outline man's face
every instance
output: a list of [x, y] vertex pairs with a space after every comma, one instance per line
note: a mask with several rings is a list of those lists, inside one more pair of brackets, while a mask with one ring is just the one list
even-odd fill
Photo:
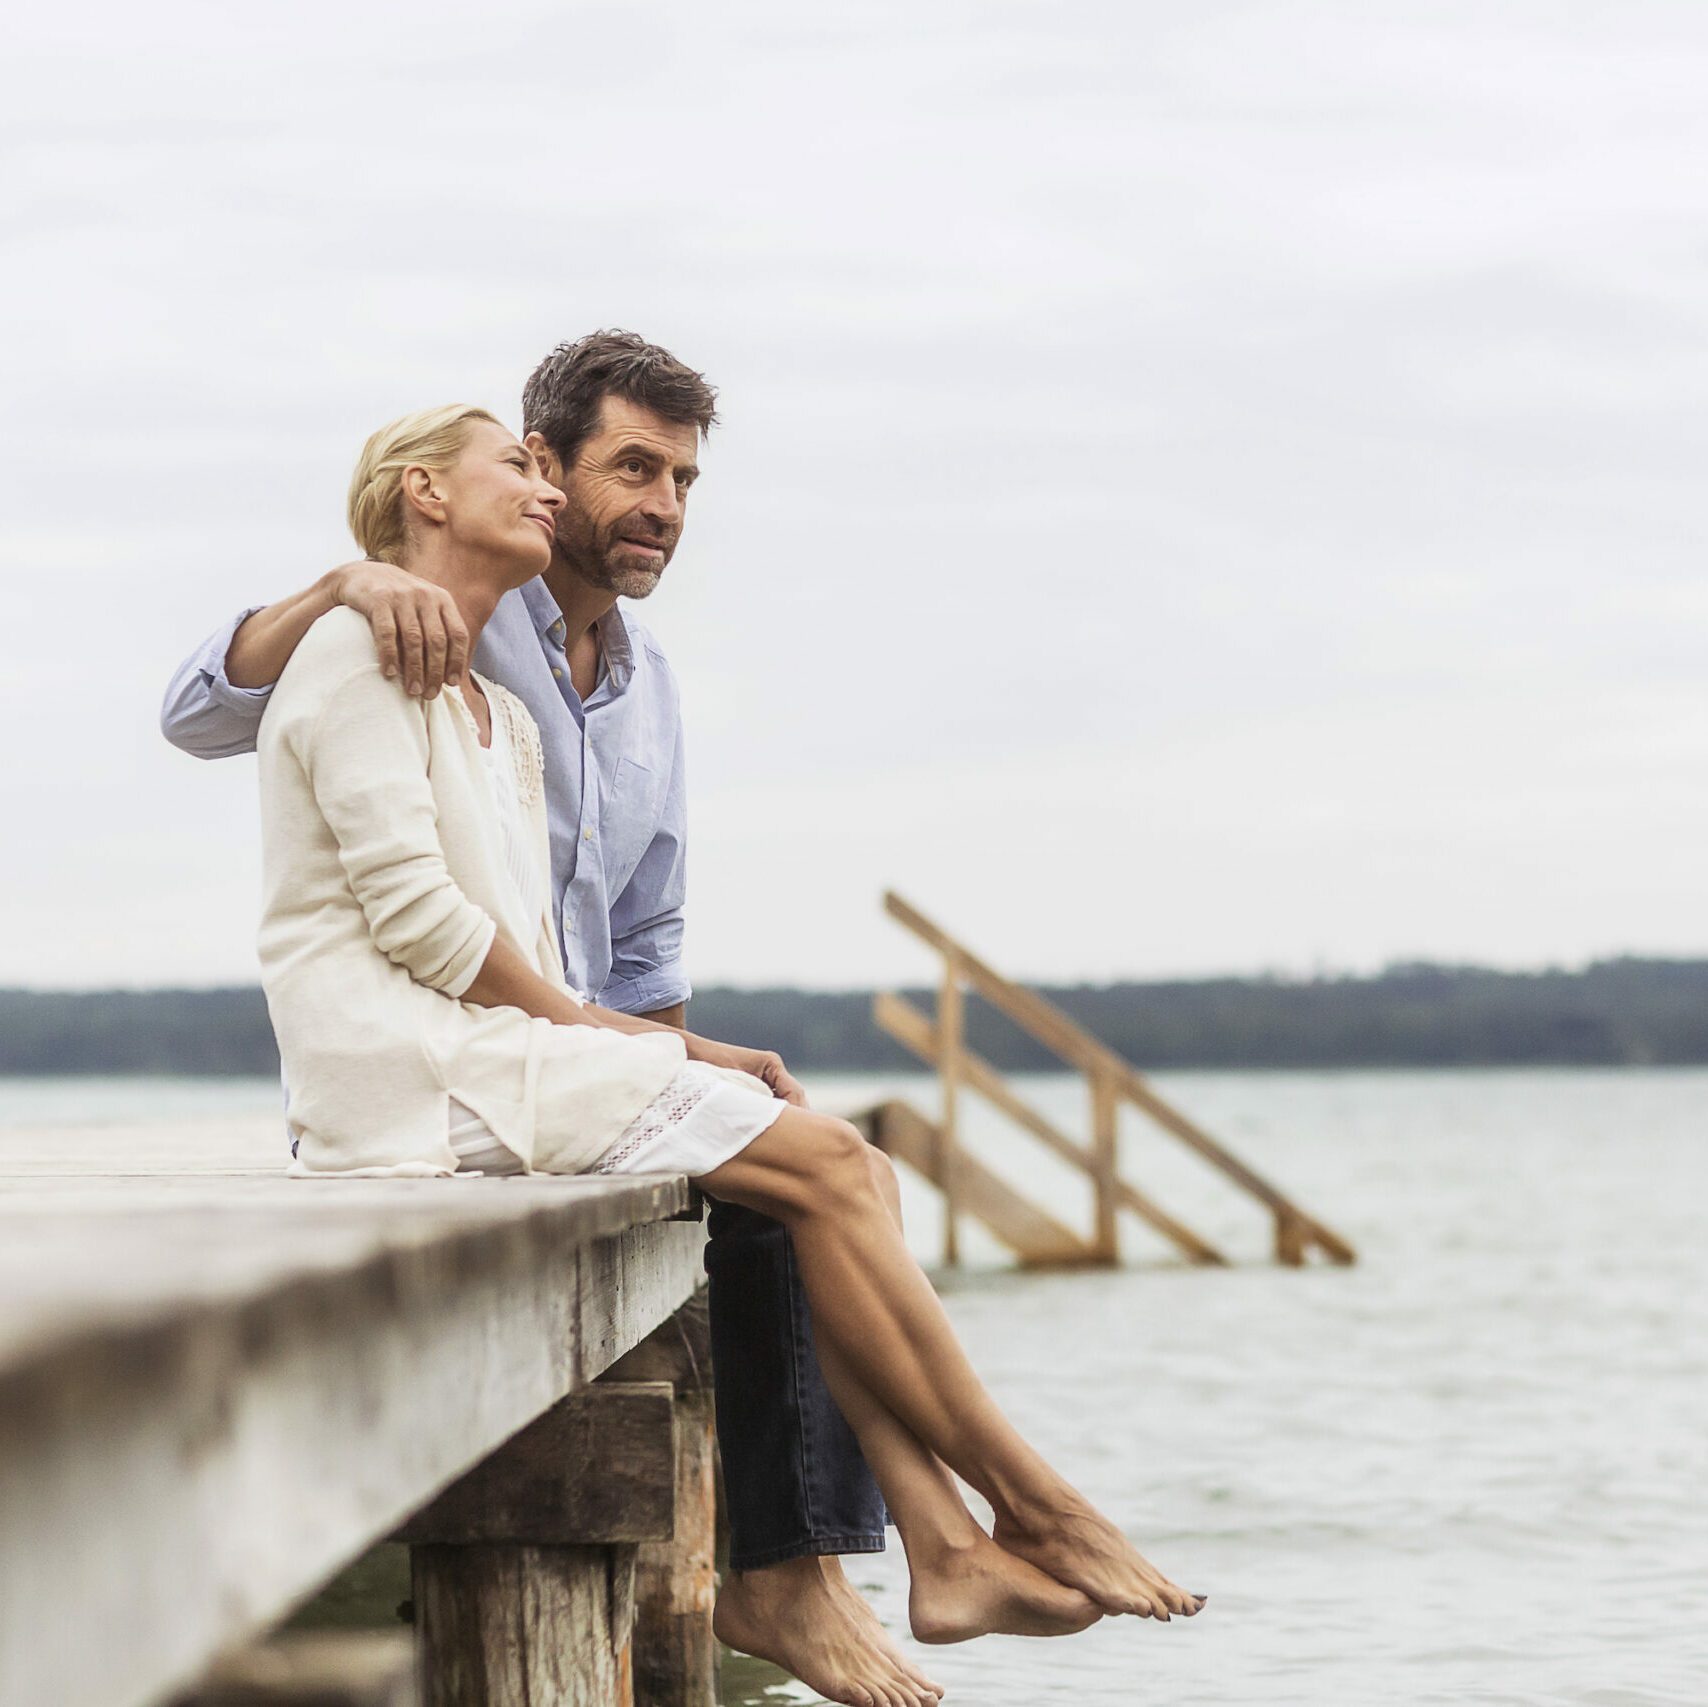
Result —
[[644, 598], [654, 590], [683, 530], [688, 489], [697, 477], [698, 427], [671, 422], [620, 396], [604, 397], [597, 426], [581, 447], [572, 466], [564, 468], [537, 433], [527, 435], [527, 444], [539, 455], [548, 478], [563, 491], [566, 501], [556, 520], [556, 545], [568, 565], [589, 584], [631, 598]]

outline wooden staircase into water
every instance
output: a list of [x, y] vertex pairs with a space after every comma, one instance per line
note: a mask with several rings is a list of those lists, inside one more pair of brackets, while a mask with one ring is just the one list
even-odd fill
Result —
[[[1154, 1091], [1137, 1070], [1044, 998], [1008, 980], [891, 891], [885, 894], [885, 911], [944, 957], [935, 1019], [898, 995], [883, 992], [874, 999], [874, 1019], [880, 1028], [940, 1073], [942, 1107], [935, 1122], [900, 1100], [890, 1100], [855, 1117], [870, 1141], [938, 1186], [945, 1198], [944, 1264], [959, 1264], [959, 1220], [965, 1215], [983, 1224], [1028, 1267], [1111, 1266], [1119, 1264], [1119, 1212], [1128, 1211], [1165, 1236], [1194, 1264], [1225, 1265], [1228, 1259], [1121, 1175], [1117, 1122], [1122, 1103], [1130, 1104], [1260, 1202], [1273, 1215], [1275, 1260], [1289, 1266], [1302, 1266], [1313, 1249], [1337, 1265], [1355, 1262], [1354, 1248], [1247, 1166]], [[1094, 1226], [1088, 1238], [1062, 1224], [967, 1151], [959, 1138], [959, 1096], [964, 1089], [979, 1095], [1093, 1182]], [[1090, 1144], [1070, 1137], [1016, 1094], [995, 1067], [965, 1045], [965, 1001], [969, 992], [982, 999], [1087, 1079]]]

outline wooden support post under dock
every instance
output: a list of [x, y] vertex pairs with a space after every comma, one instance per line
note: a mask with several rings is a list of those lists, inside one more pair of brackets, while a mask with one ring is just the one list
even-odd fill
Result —
[[635, 1564], [634, 1687], [637, 1707], [716, 1707], [720, 1650], [711, 1630], [716, 1584], [718, 1458], [715, 1430], [712, 1356], [706, 1293], [704, 1289], [611, 1369], [612, 1379], [669, 1383], [675, 1404], [674, 1529], [669, 1542], [645, 1541], [638, 1546]]

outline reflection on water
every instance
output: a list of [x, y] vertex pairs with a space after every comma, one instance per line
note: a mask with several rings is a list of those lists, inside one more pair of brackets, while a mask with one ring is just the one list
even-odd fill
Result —
[[742, 1707], [776, 1707], [781, 1704], [814, 1703], [824, 1700], [768, 1663], [727, 1649], [722, 1654], [721, 1701], [728, 1707], [738, 1703]]

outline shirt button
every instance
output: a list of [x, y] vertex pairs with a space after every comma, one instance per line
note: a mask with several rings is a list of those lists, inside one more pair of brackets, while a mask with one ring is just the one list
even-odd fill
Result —
[[563, 674], [561, 669], [554, 667], [552, 671], [555, 678], [561, 679]]
[[583, 839], [590, 842], [593, 838], [594, 832], [589, 828], [584, 830], [583, 835]]

